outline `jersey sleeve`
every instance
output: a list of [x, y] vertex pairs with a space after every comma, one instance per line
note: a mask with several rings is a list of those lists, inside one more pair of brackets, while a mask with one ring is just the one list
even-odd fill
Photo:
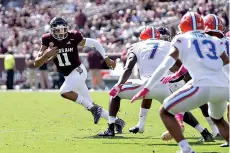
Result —
[[41, 42], [41, 44], [47, 47], [49, 47], [49, 35], [48, 34], [44, 34], [41, 39], [42, 39]]
[[76, 31], [71, 32], [73, 33], [73, 36], [75, 41], [77, 45], [82, 41], [84, 37], [83, 36], [81, 33], [82, 32]]
[[175, 36], [171, 42], [170, 46], [172, 47], [173, 46], [177, 48], [179, 52], [179, 59], [183, 60], [181, 59], [183, 59], [184, 49], [183, 50], [184, 47], [183, 46], [185, 42], [185, 41], [180, 35], [176, 35], [178, 36]]

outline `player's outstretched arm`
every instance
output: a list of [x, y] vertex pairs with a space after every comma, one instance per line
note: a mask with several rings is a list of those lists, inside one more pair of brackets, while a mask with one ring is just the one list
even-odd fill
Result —
[[118, 81], [111, 90], [109, 94], [111, 95], [109, 96], [116, 97], [118, 95], [122, 87], [122, 86], [128, 79], [132, 73], [132, 71], [137, 61], [137, 58], [135, 54], [133, 53], [129, 53], [124, 70], [121, 76], [120, 76]]
[[119, 79], [116, 85], [124, 84], [129, 78], [132, 73], [132, 71], [137, 61], [137, 58], [135, 54], [133, 53], [129, 53], [124, 69], [124, 70], [123, 72], [119, 78]]
[[230, 79], [229, 76], [230, 78], [229, 73], [230, 73], [229, 70], [230, 69], [229, 58], [226, 54], [227, 53], [223, 52], [220, 57], [222, 59], [223, 63], [223, 68], [222, 68], [225, 74], [228, 78], [230, 81]]
[[90, 38], [85, 38], [78, 44], [83, 47], [85, 46], [88, 47], [95, 47], [97, 51], [101, 54], [104, 59], [106, 63], [109, 68], [114, 69], [116, 65], [116, 63], [107, 56], [106, 55], [105, 51], [103, 47], [97, 40]]
[[34, 61], [34, 65], [35, 67], [39, 67], [42, 66], [46, 61], [47, 63], [47, 60], [53, 57], [57, 54], [57, 47], [49, 48], [47, 50], [47, 47], [43, 45], [41, 45], [41, 47]]

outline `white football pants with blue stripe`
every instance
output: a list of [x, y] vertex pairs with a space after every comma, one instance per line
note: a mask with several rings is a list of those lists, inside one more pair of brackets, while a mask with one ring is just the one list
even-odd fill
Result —
[[[149, 93], [145, 99], [153, 99], [157, 100], [161, 103], [163, 103], [164, 99], [170, 95], [175, 91], [182, 87], [185, 84], [184, 81], [175, 83], [171, 84], [162, 84], [160, 83], [153, 88]], [[126, 99], [131, 100], [136, 93], [137, 93], [144, 88], [145, 84], [142, 80], [138, 79], [129, 79], [122, 87], [120, 93], [117, 95], [122, 99]]]
[[208, 103], [209, 107], [209, 114], [212, 118], [217, 119], [218, 119], [222, 118], [226, 109], [227, 101], [229, 97], [229, 88], [219, 87], [199, 86], [201, 87], [195, 86], [193, 86], [189, 83], [188, 83], [180, 89], [175, 92], [164, 100], [164, 104], [163, 104], [165, 109], [172, 114], [176, 114], [180, 112], [186, 112], [199, 107], [207, 103]]

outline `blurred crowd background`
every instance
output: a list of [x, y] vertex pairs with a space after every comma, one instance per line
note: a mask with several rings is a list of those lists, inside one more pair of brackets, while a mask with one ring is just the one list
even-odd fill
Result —
[[[103, 61], [98, 53], [91, 48], [80, 49], [82, 61], [90, 71], [89, 80], [89, 88], [98, 89], [105, 89], [109, 81], [117, 79], [126, 60], [127, 49], [133, 43], [137, 42], [139, 34], [142, 28], [147, 25], [159, 26], [162, 25], [169, 28], [173, 37], [177, 32], [177, 28], [180, 18], [188, 11], [195, 11], [204, 16], [211, 13], [219, 16], [226, 26], [226, 32], [228, 31], [229, 23], [228, 14], [229, 2], [226, 0], [174, 0], [170, 1], [152, 0], [64, 0], [57, 0], [53, 1], [43, 0], [0, 0], [0, 85], [6, 81], [6, 74], [2, 65], [6, 54], [10, 53], [14, 55], [16, 61], [14, 71], [14, 83], [19, 88], [44, 89], [59, 88], [63, 81], [63, 76], [55, 68], [52, 63], [45, 65], [38, 69], [34, 68], [32, 63], [40, 47], [40, 39], [42, 34], [49, 31], [49, 21], [55, 16], [61, 16], [65, 17], [69, 24], [70, 29], [80, 30], [84, 36], [96, 39], [104, 46], [107, 52], [112, 57], [118, 62], [118, 66], [115, 71], [101, 70], [105, 68]], [[133, 77], [138, 77], [138, 73], [136, 69]], [[94, 63], [99, 60], [97, 67]]]

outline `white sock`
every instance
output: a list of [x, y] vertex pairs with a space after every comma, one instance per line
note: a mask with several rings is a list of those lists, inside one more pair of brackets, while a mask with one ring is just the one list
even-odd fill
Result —
[[109, 120], [109, 115], [108, 111], [103, 108], [102, 109], [101, 117], [107, 120]]
[[78, 97], [76, 101], [78, 103], [82, 105], [87, 109], [91, 109], [93, 106], [92, 102], [85, 99], [83, 96], [79, 95], [78, 96]]
[[138, 122], [139, 128], [144, 128], [145, 124], [149, 109], [141, 108], [140, 107], [139, 118], [139, 124]]
[[186, 139], [183, 140], [178, 143], [178, 144], [180, 148], [183, 152], [190, 152], [191, 150], [191, 148]]
[[115, 123], [116, 117], [114, 116], [109, 116], [109, 124]]
[[204, 129], [199, 123], [195, 128], [200, 134]]
[[213, 136], [214, 136], [219, 133], [219, 131], [217, 127], [214, 123], [210, 117], [205, 117], [210, 127], [211, 127]]

